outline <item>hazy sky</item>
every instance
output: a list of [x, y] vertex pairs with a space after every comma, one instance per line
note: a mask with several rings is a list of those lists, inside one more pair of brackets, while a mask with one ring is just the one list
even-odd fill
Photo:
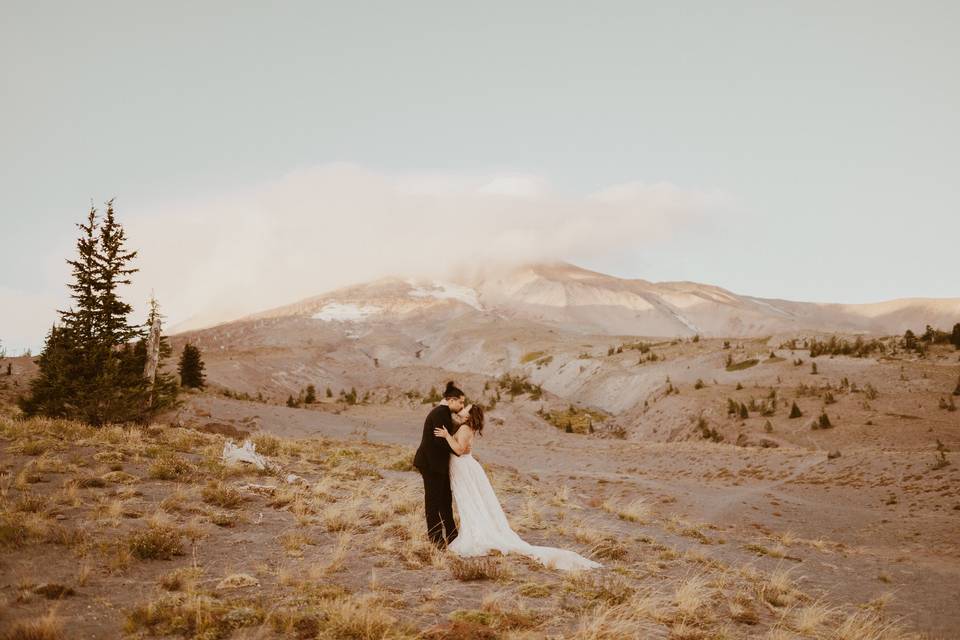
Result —
[[960, 297], [960, 64], [960, 4], [947, 2], [709, 2], [691, 3], [435, 2], [0, 2], [0, 339], [12, 349], [38, 345], [67, 294], [64, 285], [75, 229], [90, 203], [114, 197], [143, 269], [128, 296], [140, 311], [151, 287], [174, 324], [191, 316], [252, 311], [378, 275], [517, 256], [566, 259], [619, 276], [707, 282], [752, 295], [816, 301], [863, 302], [910, 296]]

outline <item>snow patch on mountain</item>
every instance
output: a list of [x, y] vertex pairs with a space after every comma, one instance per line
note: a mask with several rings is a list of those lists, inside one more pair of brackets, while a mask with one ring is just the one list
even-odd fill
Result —
[[451, 299], [460, 301], [478, 310], [483, 310], [478, 298], [476, 291], [470, 288], [458, 285], [436, 281], [433, 282], [430, 288], [418, 285], [414, 282], [410, 281], [408, 283], [414, 288], [408, 293], [412, 297], [424, 298], [427, 297], [438, 299]]
[[381, 308], [376, 306], [364, 305], [363, 306], [351, 303], [344, 303], [332, 302], [327, 304], [318, 312], [310, 316], [314, 319], [330, 322], [330, 321], [345, 322], [357, 322], [365, 320], [370, 317], [381, 313]]

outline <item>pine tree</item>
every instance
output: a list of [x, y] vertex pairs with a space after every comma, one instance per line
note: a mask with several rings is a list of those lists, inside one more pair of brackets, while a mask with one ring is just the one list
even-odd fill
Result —
[[833, 426], [824, 410], [821, 414], [818, 420], [819, 428], [824, 429], [830, 428]]
[[956, 323], [953, 327], [950, 339], [950, 342], [954, 345], [957, 350], [960, 350], [960, 323]]
[[107, 202], [107, 209], [99, 234], [98, 276], [97, 287], [100, 299], [99, 308], [98, 329], [102, 339], [106, 344], [117, 345], [124, 344], [134, 338], [144, 337], [141, 329], [128, 323], [127, 318], [132, 309], [130, 305], [122, 301], [117, 294], [117, 287], [122, 284], [132, 284], [129, 275], [139, 270], [126, 265], [137, 255], [137, 251], [127, 251], [125, 247], [126, 237], [124, 229], [115, 219], [112, 199]]
[[304, 401], [307, 404], [312, 404], [316, 402], [316, 390], [314, 384], [309, 384], [306, 389], [306, 393]]
[[96, 211], [92, 203], [86, 222], [75, 224], [81, 231], [81, 236], [76, 240], [77, 258], [73, 260], [68, 259], [67, 263], [72, 267], [72, 282], [67, 286], [71, 291], [70, 296], [76, 305], [68, 310], [58, 310], [64, 330], [70, 332], [78, 345], [91, 345], [97, 336], [96, 332], [97, 318], [100, 306], [98, 297], [99, 269], [97, 232], [99, 227]]
[[789, 416], [790, 419], [802, 417], [802, 413], [795, 401], [794, 401], [792, 405], [791, 410]]
[[73, 304], [69, 310], [58, 310], [61, 326], [50, 329], [40, 361], [41, 368], [21, 406], [28, 415], [40, 414], [78, 419], [97, 425], [113, 422], [142, 421], [148, 408], [144, 404], [146, 385], [142, 374], [143, 366], [129, 340], [142, 334], [139, 328], [128, 325], [127, 316], [131, 308], [120, 299], [118, 285], [130, 284], [129, 275], [137, 270], [127, 266], [136, 253], [124, 249], [126, 238], [121, 225], [116, 221], [111, 200], [108, 204], [107, 218], [99, 224], [96, 210], [92, 203], [85, 222], [77, 225], [81, 233], [76, 242], [77, 257], [66, 261], [72, 266], [72, 279], [68, 286]]
[[76, 410], [74, 400], [77, 394], [77, 347], [73, 341], [73, 334], [67, 328], [53, 325], [46, 336], [44, 348], [38, 359], [39, 373], [31, 380], [29, 393], [18, 400], [19, 406], [27, 416], [42, 415], [50, 417], [74, 417]]
[[192, 388], [202, 388], [205, 386], [204, 365], [199, 348], [187, 342], [184, 347], [178, 365], [178, 370], [181, 380], [181, 386]]
[[326, 387], [326, 389], [325, 394], [327, 398], [331, 398], [334, 396], [330, 387]]

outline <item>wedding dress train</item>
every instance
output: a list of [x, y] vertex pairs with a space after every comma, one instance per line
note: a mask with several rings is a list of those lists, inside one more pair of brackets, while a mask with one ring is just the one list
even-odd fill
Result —
[[506, 554], [517, 553], [534, 558], [546, 566], [564, 570], [572, 570], [598, 568], [601, 564], [568, 550], [552, 547], [531, 545], [520, 538], [511, 528], [486, 474], [480, 464], [469, 453], [459, 456], [451, 456], [449, 471], [451, 489], [460, 519], [459, 534], [449, 546], [450, 550], [460, 556], [467, 557], [487, 555], [494, 549]]

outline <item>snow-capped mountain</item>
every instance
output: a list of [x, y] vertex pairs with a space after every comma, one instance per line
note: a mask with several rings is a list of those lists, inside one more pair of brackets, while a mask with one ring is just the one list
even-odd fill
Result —
[[578, 333], [608, 335], [738, 337], [802, 330], [860, 332], [887, 334], [901, 333], [906, 329], [922, 329], [927, 323], [948, 328], [960, 319], [960, 299], [904, 299], [868, 304], [841, 304], [798, 302], [739, 295], [719, 287], [691, 282], [651, 282], [640, 279], [622, 279], [563, 263], [530, 265], [489, 271], [454, 281], [420, 281], [390, 278], [349, 287], [248, 316], [246, 320], [294, 316], [307, 317], [319, 322], [357, 324], [384, 323], [418, 318], [444, 322], [454, 318], [480, 316], [502, 320], [526, 321]]

